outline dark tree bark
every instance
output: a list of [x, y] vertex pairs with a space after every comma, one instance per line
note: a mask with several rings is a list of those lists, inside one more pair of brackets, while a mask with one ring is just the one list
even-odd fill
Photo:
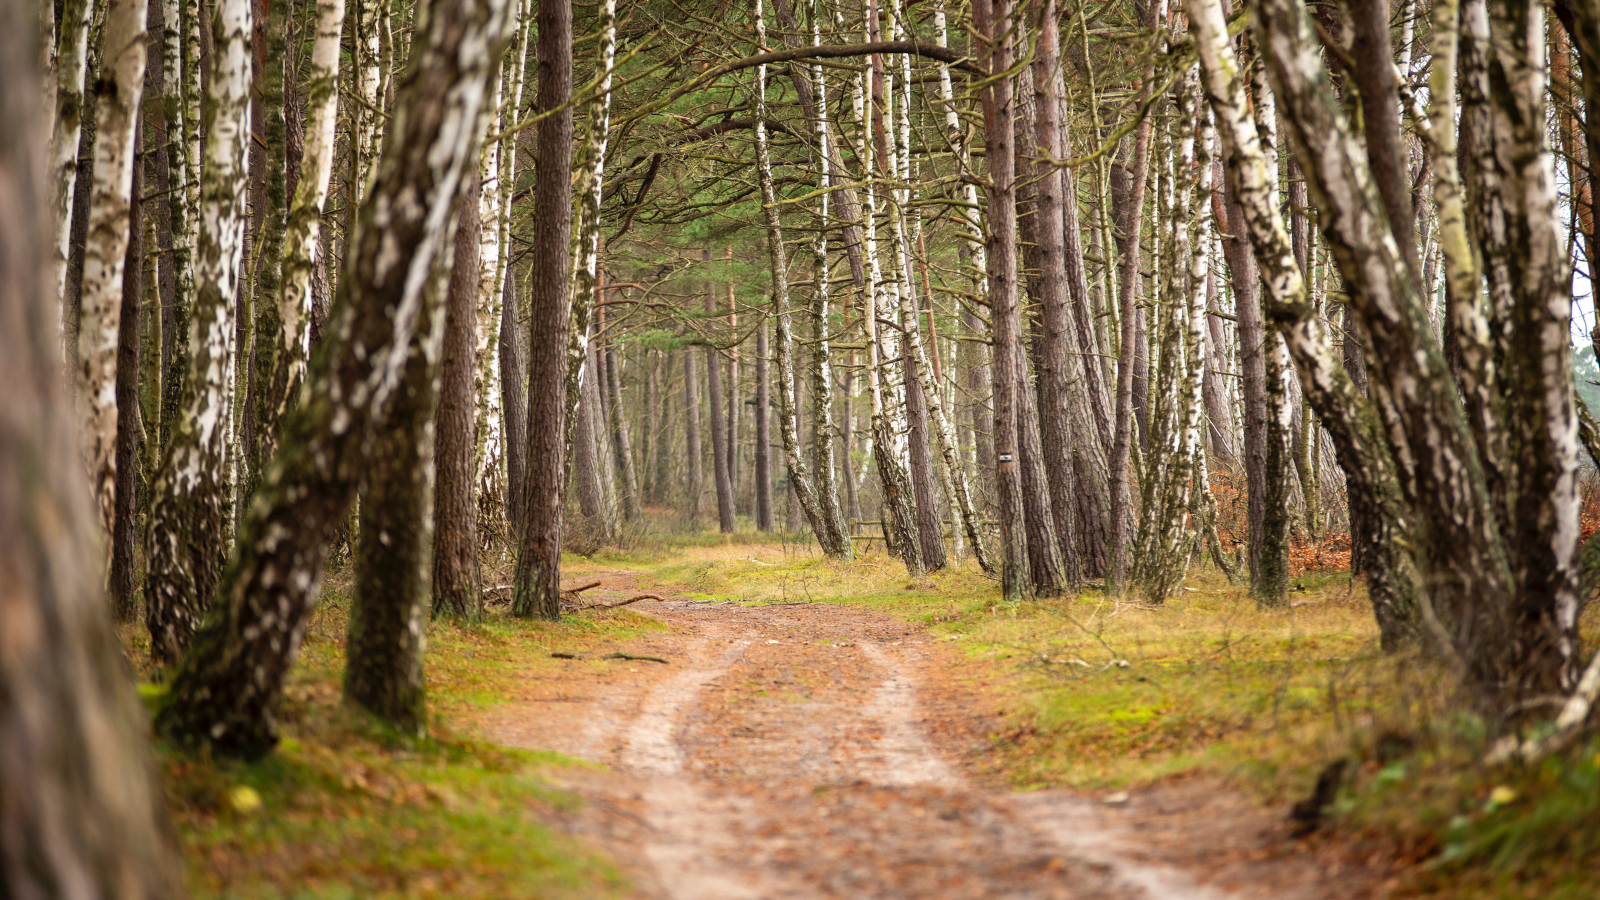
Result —
[[[604, 391], [609, 400], [607, 404], [612, 452], [619, 484], [624, 516], [628, 522], [642, 521], [641, 495], [634, 455], [622, 402], [621, 377], [617, 348], [614, 340], [608, 339], [600, 352], [605, 380]], [[605, 321], [605, 306], [600, 306], [598, 319], [603, 330]]]
[[283, 682], [299, 648], [324, 567], [330, 533], [347, 514], [370, 461], [374, 427], [391, 403], [404, 366], [405, 350], [424, 309], [423, 295], [437, 257], [447, 248], [448, 222], [477, 155], [478, 123], [485, 99], [482, 87], [506, 37], [509, 5], [502, 0], [464, 0], [434, 7], [417, 37], [372, 189], [360, 209], [329, 331], [313, 362], [308, 399], [287, 418], [279, 451], [246, 517], [234, 557], [219, 588], [217, 602], [177, 670], [156, 719], [159, 730], [180, 744], [207, 744], [219, 753], [257, 758], [275, 746]]
[[[355, 578], [347, 633], [344, 690], [346, 698], [387, 722], [401, 733], [421, 737], [426, 734], [426, 686], [423, 655], [429, 586], [430, 544], [431, 421], [434, 414], [438, 348], [443, 328], [437, 297], [432, 297], [410, 342], [399, 384], [376, 435], [359, 512], [359, 536], [355, 553]], [[464, 228], [455, 240], [459, 263], [463, 232], [476, 248], [479, 235]], [[462, 206], [477, 209], [477, 194], [468, 194]], [[436, 285], [427, 292], [435, 295], [444, 285]], [[469, 270], [476, 288], [476, 267]]]
[[[1151, 122], [1147, 116], [1135, 127], [1131, 166], [1113, 181], [1114, 219], [1119, 260], [1118, 288], [1120, 332], [1115, 428], [1110, 463], [1109, 510], [1115, 536], [1110, 569], [1107, 578], [1108, 591], [1121, 591], [1126, 577], [1131, 530], [1130, 463], [1135, 416], [1143, 404], [1137, 402], [1136, 392], [1141, 349], [1137, 343], [1142, 315], [1136, 300], [1140, 277], [1142, 214], [1148, 174]], [[1147, 7], [1144, 26], [1152, 31], [1165, 19], [1166, 0], [1152, 0]], [[1152, 66], [1143, 73], [1141, 95], [1146, 96], [1155, 89]]]
[[[176, 196], [171, 191], [170, 149], [183, 140], [182, 132], [170, 122], [164, 90], [169, 67], [175, 80], [182, 74], [179, 61], [166, 59], [167, 44], [161, 37], [169, 30], [175, 31], [179, 26], [165, 21], [162, 0], [152, 0], [148, 5], [147, 26], [151, 35], [146, 71], [144, 127], [151, 139], [146, 165], [150, 192], [157, 200], [147, 208], [154, 227], [158, 256], [156, 263], [160, 341], [158, 358], [161, 398], [153, 429], [158, 450], [165, 445], [170, 425], [166, 412], [167, 396], [172, 396], [175, 408], [178, 396], [166, 382], [171, 372], [177, 344], [187, 342], [187, 311], [183, 316], [183, 335], [178, 335], [178, 307], [180, 302], [186, 306], [189, 298], [178, 299], [172, 220], [173, 208], [185, 202], [184, 186]], [[178, 370], [177, 376], [180, 386], [183, 370]]]
[[129, 236], [123, 272], [115, 386], [117, 411], [115, 511], [111, 536], [110, 587], [112, 606], [117, 622], [133, 622], [136, 611], [135, 547], [138, 538], [136, 493], [139, 476], [141, 430], [139, 400], [141, 314], [144, 296], [144, 232], [143, 205], [145, 157], [142, 115], [134, 126], [134, 149], [129, 210]]
[[1266, 367], [1260, 293], [1261, 285], [1253, 251], [1237, 196], [1237, 187], [1230, 171], [1224, 189], [1214, 202], [1218, 227], [1223, 236], [1223, 250], [1234, 297], [1243, 411], [1243, 451], [1246, 481], [1248, 536], [1247, 548], [1251, 586], [1253, 591], [1260, 585], [1262, 562], [1261, 556], [1266, 505], [1268, 440], [1267, 425]]
[[520, 541], [526, 521], [525, 511], [527, 471], [527, 418], [528, 408], [525, 351], [528, 338], [522, 326], [517, 295], [515, 266], [508, 265], [505, 274], [502, 313], [498, 342], [501, 364], [502, 413], [504, 418], [504, 435], [508, 519], [514, 535]]
[[38, 19], [32, 3], [0, 4], [0, 201], [0, 346], [0, 517], [0, 621], [4, 621], [5, 651], [0, 654], [0, 854], [0, 895], [15, 898], [115, 897], [127, 900], [185, 897], [179, 860], [149, 748], [143, 711], [136, 698], [99, 582], [96, 514], [91, 507], [73, 408], [62, 392], [61, 351], [52, 308], [58, 301], [49, 271], [50, 191], [37, 177], [45, 171], [46, 130], [39, 106]]
[[[994, 440], [1002, 557], [1002, 594], [1009, 600], [1024, 599], [1032, 593], [1019, 444], [1026, 394], [1018, 395], [1026, 377], [1016, 276], [1016, 188], [1014, 174], [1014, 84], [1009, 76], [989, 82], [981, 92], [988, 170], [986, 187], [990, 228], [987, 244], [988, 293], [993, 325]], [[1015, 56], [1009, 33], [1012, 28], [1012, 0], [974, 0], [974, 25], [984, 46], [982, 60], [987, 71], [999, 73], [1011, 68]]]
[[513, 614], [558, 618], [560, 597], [559, 573], [566, 467], [565, 461], [567, 360], [571, 313], [568, 295], [571, 262], [573, 114], [568, 102], [572, 92], [572, 4], [553, 0], [537, 0], [538, 59], [537, 108], [548, 116], [540, 121], [534, 195], [535, 237], [530, 266], [530, 318], [527, 519], [517, 565]]
[[703, 488], [703, 452], [701, 444], [700, 425], [699, 377], [695, 351], [686, 347], [683, 351], [685, 439], [687, 475], [686, 492], [686, 510], [691, 523], [699, 517]]
[[756, 328], [755, 398], [754, 408], [755, 426], [754, 487], [757, 530], [763, 532], [771, 532], [774, 526], [772, 497], [770, 430], [770, 383], [767, 326], [764, 322]]
[[[722, 366], [716, 347], [708, 343], [705, 350], [709, 401], [713, 466], [717, 501], [719, 530], [723, 533], [733, 533], [736, 529], [733, 490], [729, 457], [730, 452], [723, 415], [724, 403], [722, 380]], [[708, 279], [706, 286], [705, 311], [709, 317], [717, 312], [717, 283]], [[706, 248], [702, 253], [702, 260], [708, 263], [712, 260], [712, 251]]]
[[[937, 477], [929, 444], [929, 427], [927, 403], [922, 388], [922, 374], [910, 352], [906, 349], [904, 365], [911, 475], [916, 502], [917, 530], [925, 567], [930, 571], [945, 568], [949, 565], [943, 542], [943, 524], [939, 513]], [[912, 327], [913, 323], [906, 323], [906, 327]]]
[[445, 304], [438, 405], [434, 434], [435, 497], [432, 543], [432, 614], [476, 621], [482, 617], [481, 578], [478, 554], [479, 546], [473, 465], [476, 442], [476, 336], [482, 226], [480, 219], [481, 176], [474, 171], [458, 208], [453, 254]]
[[660, 418], [655, 431], [654, 446], [655, 451], [653, 459], [655, 499], [657, 503], [665, 503], [671, 497], [672, 475], [673, 471], [672, 460], [674, 442], [672, 415], [674, 405], [672, 401], [674, 365], [673, 354], [669, 351], [661, 351], [658, 358], [658, 378], [660, 386], [659, 402], [655, 406]]
[[642, 470], [642, 503], [647, 504], [659, 503], [658, 488], [655, 476], [655, 455], [659, 439], [658, 428], [658, 418], [661, 401], [659, 359], [656, 353], [644, 350], [647, 367], [645, 382], [645, 394], [639, 443], [640, 466]]
[[[1071, 318], [1064, 207], [1075, 207], [1075, 198], [1067, 195], [1062, 169], [1030, 160], [1065, 158], [1061, 140], [1063, 125], [1062, 95], [1056, 90], [1060, 53], [1055, 0], [1033, 0], [1030, 18], [1039, 22], [1040, 34], [1031, 71], [1032, 101], [1023, 103], [1025, 144], [1020, 168], [1028, 199], [1018, 205], [1032, 207], [1021, 215], [1024, 246], [1032, 244], [1029, 286], [1039, 311], [1032, 336], [1038, 386], [1038, 421], [1047, 487], [1064, 576], [1068, 584], [1076, 584], [1081, 576], [1077, 531], [1080, 487], [1075, 476], [1074, 445], [1096, 440], [1095, 423], [1082, 417], [1089, 393], [1080, 359], [1074, 352]], [[1082, 271], [1081, 256], [1076, 262], [1076, 274]], [[1070, 421], [1076, 411], [1079, 421]]]
[[1392, 234], [1414, 278], [1420, 278], [1413, 203], [1407, 154], [1400, 135], [1399, 80], [1391, 34], [1390, 0], [1351, 0], [1349, 7], [1353, 39], [1350, 50], [1354, 66], [1347, 72], [1358, 88], [1362, 110], [1362, 127], [1370, 170], [1389, 220]]

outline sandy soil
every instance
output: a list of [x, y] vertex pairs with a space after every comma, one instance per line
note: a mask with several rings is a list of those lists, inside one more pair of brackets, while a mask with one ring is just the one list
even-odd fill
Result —
[[618, 649], [669, 661], [574, 661], [564, 679], [528, 679], [524, 696], [487, 714], [479, 725], [487, 738], [512, 746], [556, 750], [603, 764], [593, 770], [567, 770], [567, 787], [589, 800], [584, 809], [564, 814], [563, 827], [608, 851], [634, 880], [638, 897], [665, 900], [782, 900], [808, 898], [1036, 898], [1184, 900], [1341, 900], [1381, 896], [1384, 873], [1354, 861], [1337, 846], [1292, 841], [1280, 811], [1262, 810], [1213, 781], [1188, 780], [1137, 791], [1121, 802], [1058, 791], [1013, 793], [984, 775], [995, 701], [961, 678], [956, 657], [916, 626], [861, 610], [822, 604], [745, 606], [673, 599], [670, 589], [640, 584], [630, 572], [610, 572], [583, 598], [604, 603], [650, 589], [670, 599], [631, 607], [666, 622], [671, 628]]

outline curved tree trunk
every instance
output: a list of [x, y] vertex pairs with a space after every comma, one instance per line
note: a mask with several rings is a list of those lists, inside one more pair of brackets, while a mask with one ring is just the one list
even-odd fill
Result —
[[505, 0], [477, 0], [433, 8], [416, 40], [411, 64], [397, 95], [395, 125], [386, 135], [385, 153], [373, 187], [360, 210], [329, 332], [338, 341], [315, 356], [308, 397], [287, 419], [280, 450], [243, 525], [236, 555], [219, 590], [220, 598], [178, 669], [157, 718], [158, 729], [182, 744], [207, 744], [222, 753], [254, 758], [274, 747], [284, 677], [297, 654], [326, 558], [328, 532], [347, 514], [371, 457], [372, 430], [393, 399], [413, 330], [418, 326], [436, 258], [447, 247], [448, 225], [476, 157], [479, 120], [491, 61], [503, 45], [509, 24]]

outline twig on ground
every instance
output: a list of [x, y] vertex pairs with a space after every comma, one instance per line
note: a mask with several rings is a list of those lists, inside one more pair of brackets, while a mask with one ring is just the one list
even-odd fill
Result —
[[574, 611], [581, 611], [595, 609], [610, 609], [625, 606], [643, 600], [654, 600], [658, 602], [664, 602], [662, 597], [652, 594], [643, 594], [613, 603], [596, 603], [575, 607]]
[[636, 661], [648, 661], [665, 664], [668, 664], [668, 660], [658, 657], [643, 655], [635, 655], [619, 652], [615, 652], [602, 657], [604, 659], [614, 659]]

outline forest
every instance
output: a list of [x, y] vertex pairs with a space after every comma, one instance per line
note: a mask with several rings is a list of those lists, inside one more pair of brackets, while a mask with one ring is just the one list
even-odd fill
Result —
[[1600, 510], [1600, 268], [1590, 159], [1600, 159], [1600, 0], [16, 0], [0, 5], [0, 688], [0, 898], [506, 897], [1577, 898], [1600, 896]]

